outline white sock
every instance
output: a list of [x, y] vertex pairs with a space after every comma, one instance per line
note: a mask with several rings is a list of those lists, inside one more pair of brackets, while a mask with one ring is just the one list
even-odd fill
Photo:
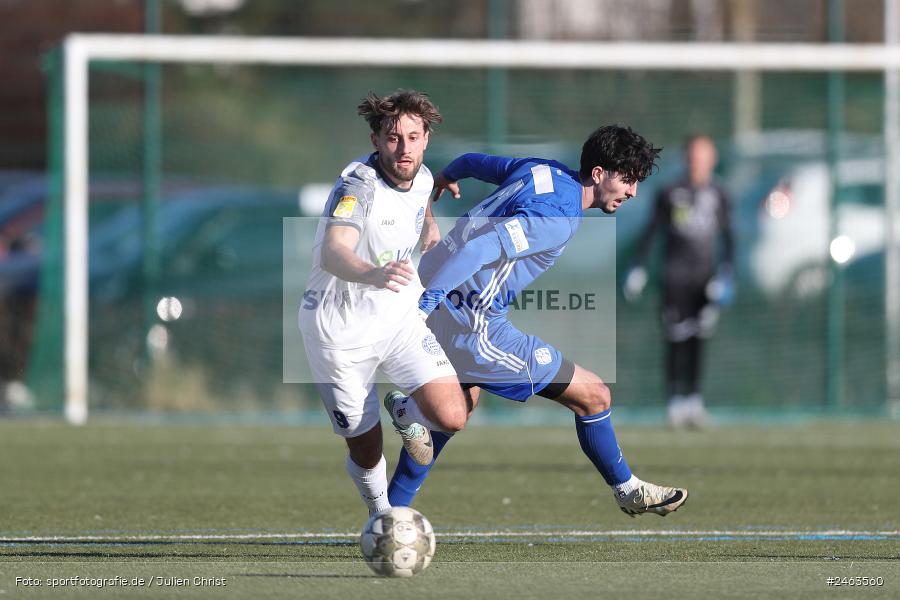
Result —
[[346, 469], [359, 491], [361, 497], [368, 507], [370, 515], [376, 512], [390, 508], [387, 492], [388, 484], [386, 476], [386, 461], [383, 455], [377, 465], [371, 469], [366, 469], [356, 464], [348, 454], [346, 461]]
[[394, 403], [394, 409], [392, 417], [396, 422], [405, 427], [417, 422], [432, 431], [444, 431], [432, 423], [421, 411], [415, 399], [409, 396], [406, 396]]
[[614, 485], [613, 487], [615, 495], [619, 497], [623, 497], [629, 494], [639, 487], [639, 485], [643, 482], [633, 474], [630, 479], [622, 483]]
[[687, 396], [677, 394], [670, 397], [668, 404], [669, 407], [681, 407], [685, 406], [688, 402], [688, 396]]

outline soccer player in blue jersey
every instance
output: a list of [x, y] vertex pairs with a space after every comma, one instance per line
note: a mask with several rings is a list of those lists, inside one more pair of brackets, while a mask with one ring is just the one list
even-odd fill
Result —
[[[498, 186], [492, 194], [460, 218], [444, 240], [423, 256], [418, 269], [425, 291], [419, 300], [420, 311], [456, 369], [473, 409], [482, 389], [519, 402], [535, 394], [556, 401], [574, 412], [577, 435], [582, 449], [611, 488], [622, 511], [632, 516], [648, 512], [664, 516], [678, 509], [687, 499], [687, 490], [650, 484], [633, 475], [618, 445], [611, 420], [611, 392], [598, 376], [565, 358], [552, 344], [517, 330], [507, 318], [508, 304], [539, 275], [551, 267], [577, 230], [586, 209], [597, 208], [610, 215], [637, 193], [637, 184], [651, 173], [660, 150], [629, 128], [613, 125], [595, 130], [583, 145], [579, 172], [556, 161], [536, 158], [508, 158], [469, 153], [455, 159], [435, 179], [435, 201], [446, 189], [459, 198], [458, 180], [473, 177]], [[432, 466], [419, 466], [403, 452], [389, 488], [389, 499], [392, 506], [410, 505]], [[399, 427], [423, 420], [416, 405], [399, 392], [389, 392], [384, 403]], [[433, 430], [435, 460], [451, 436]]]

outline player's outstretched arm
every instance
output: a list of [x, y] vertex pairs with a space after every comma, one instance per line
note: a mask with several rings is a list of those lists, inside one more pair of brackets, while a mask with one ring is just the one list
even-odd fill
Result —
[[488, 183], [498, 185], [504, 181], [518, 168], [532, 159], [513, 158], [476, 153], [467, 153], [456, 158], [442, 170], [442, 175], [452, 182], [467, 178], [475, 178]]
[[459, 199], [461, 196], [459, 186], [456, 180], [451, 180], [441, 171], [434, 179], [434, 185], [431, 198], [431, 202], [437, 202], [441, 196], [445, 191], [449, 191], [455, 199]]
[[516, 169], [530, 159], [520, 159], [488, 155], [477, 153], [467, 153], [456, 158], [441, 172], [435, 178], [432, 200], [436, 202], [445, 190], [449, 190], [455, 199], [461, 198], [457, 182], [462, 179], [469, 178], [474, 178], [497, 185], [501, 183]]
[[654, 239], [658, 231], [663, 229], [668, 209], [666, 205], [664, 192], [660, 192], [656, 196], [652, 215], [640, 233], [637, 241], [635, 253], [631, 265], [628, 269], [622, 285], [623, 296], [628, 303], [635, 302], [640, 299], [648, 282], [648, 273], [645, 266]]
[[360, 236], [358, 230], [351, 226], [333, 225], [326, 230], [321, 251], [321, 268], [342, 280], [367, 284], [372, 286], [397, 292], [411, 281], [415, 273], [408, 261], [397, 262], [393, 261], [379, 267], [359, 257], [354, 251]]

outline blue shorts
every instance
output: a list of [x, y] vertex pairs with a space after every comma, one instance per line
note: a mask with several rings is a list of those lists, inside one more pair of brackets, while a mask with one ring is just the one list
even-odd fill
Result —
[[[516, 401], [524, 401], [533, 395], [539, 394], [552, 384], [556, 384], [552, 389], [560, 391], [550, 397], [557, 397], [571, 381], [572, 371], [567, 368], [560, 370], [564, 363], [570, 364], [555, 347], [532, 335], [527, 335], [516, 328], [505, 318], [486, 319], [477, 332], [460, 324], [445, 311], [439, 310], [430, 315], [427, 323], [441, 345], [454, 368], [463, 387], [478, 386], [497, 395]], [[562, 377], [566, 381], [555, 381], [556, 376]]]

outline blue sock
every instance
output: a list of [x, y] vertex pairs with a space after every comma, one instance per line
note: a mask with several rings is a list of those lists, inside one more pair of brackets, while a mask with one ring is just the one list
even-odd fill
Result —
[[388, 500], [392, 506], [410, 506], [417, 492], [424, 482], [431, 468], [434, 464], [440, 452], [452, 436], [446, 433], [438, 431], [431, 431], [434, 457], [430, 466], [422, 466], [416, 463], [402, 447], [395, 471], [388, 487]]
[[579, 441], [582, 449], [601, 474], [608, 485], [612, 486], [628, 481], [632, 475], [630, 468], [617, 443], [610, 416], [611, 408], [596, 415], [576, 416], [576, 428]]

